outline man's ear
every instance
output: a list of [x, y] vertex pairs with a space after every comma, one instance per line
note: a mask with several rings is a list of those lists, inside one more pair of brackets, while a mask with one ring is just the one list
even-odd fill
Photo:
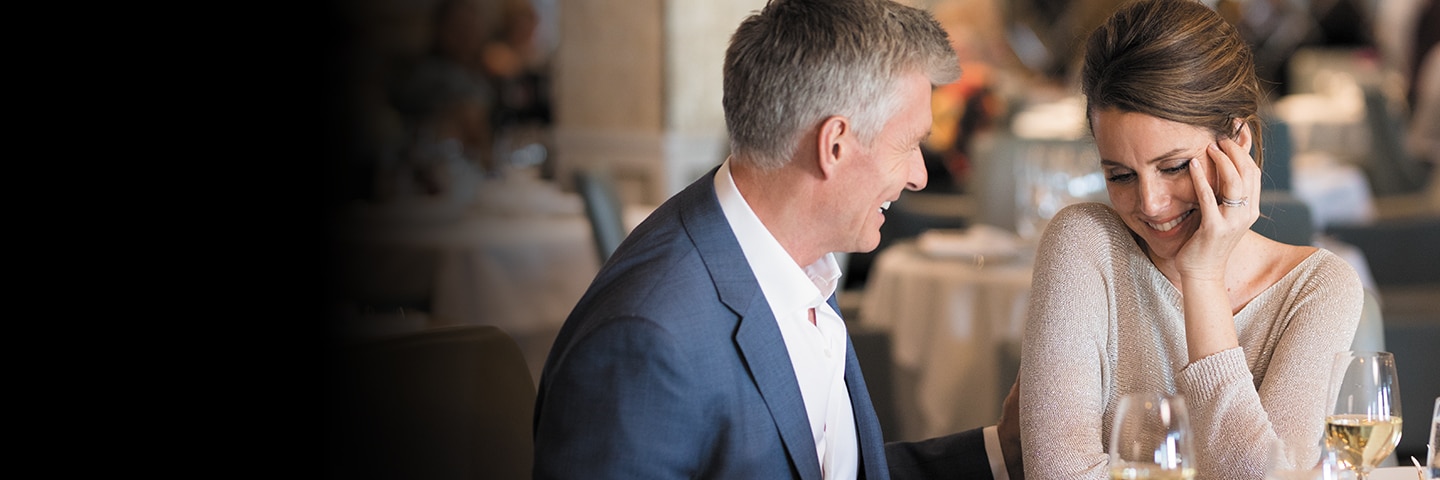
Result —
[[853, 143], [847, 138], [854, 135], [848, 118], [837, 115], [828, 117], [822, 122], [817, 135], [817, 157], [818, 167], [822, 176], [828, 178], [834, 174], [834, 168], [851, 153], [850, 149]]

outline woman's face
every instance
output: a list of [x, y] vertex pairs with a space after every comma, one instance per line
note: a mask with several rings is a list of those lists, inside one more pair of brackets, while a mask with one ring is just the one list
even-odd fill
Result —
[[[1142, 239], [1153, 258], [1172, 258], [1179, 249], [1197, 230], [1200, 220], [1196, 189], [1189, 170], [1191, 159], [1204, 163], [1207, 172], [1214, 172], [1205, 148], [1216, 142], [1215, 135], [1208, 130], [1186, 124], [1169, 121], [1145, 114], [1111, 109], [1093, 112], [1092, 127], [1111, 204], [1129, 228]], [[1217, 184], [1212, 174], [1208, 180], [1212, 189]]]

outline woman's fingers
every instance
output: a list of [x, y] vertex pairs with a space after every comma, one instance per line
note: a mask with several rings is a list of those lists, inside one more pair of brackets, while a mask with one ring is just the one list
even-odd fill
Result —
[[[1210, 185], [1207, 163], [1198, 158], [1190, 159], [1191, 165], [1189, 170], [1203, 218], [1211, 217], [1218, 214], [1217, 203], [1217, 195]], [[1212, 164], [1218, 162], [1208, 162]]]
[[[1236, 165], [1237, 159], [1233, 151], [1228, 153], [1223, 150], [1220, 143], [1207, 145], [1207, 152], [1211, 158], [1217, 175], [1217, 179], [1215, 191], [1221, 204], [1234, 207], [1237, 202], [1247, 202], [1248, 190], [1245, 186], [1244, 180]], [[1221, 143], [1229, 142], [1228, 139], [1221, 139]]]
[[1217, 173], [1217, 183], [1216, 192], [1221, 205], [1228, 210], [1238, 210], [1233, 213], [1244, 213], [1236, 217], [1246, 222], [1247, 226], [1255, 221], [1259, 215], [1258, 203], [1260, 192], [1260, 169], [1247, 150], [1231, 139], [1223, 138], [1210, 146], [1210, 155], [1215, 161]]

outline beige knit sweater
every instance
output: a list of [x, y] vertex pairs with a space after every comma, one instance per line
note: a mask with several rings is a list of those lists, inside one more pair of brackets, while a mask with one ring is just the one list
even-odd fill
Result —
[[1220, 352], [1188, 365], [1181, 295], [1144, 254], [1117, 214], [1105, 204], [1089, 203], [1066, 207], [1051, 220], [1039, 245], [1022, 353], [1020, 411], [1025, 472], [1028, 479], [1107, 478], [1109, 432], [1118, 398], [1130, 392], [1159, 391], [1182, 394], [1187, 404], [1198, 456], [1198, 479], [1262, 479], [1270, 443], [1278, 437], [1299, 450], [1288, 462], [1309, 464], [1318, 458], [1324, 418], [1329, 407], [1326, 390], [1332, 356], [1350, 346], [1360, 318], [1364, 293], [1357, 273], [1339, 257], [1324, 249], [1315, 252], [1234, 315], [1240, 348]]

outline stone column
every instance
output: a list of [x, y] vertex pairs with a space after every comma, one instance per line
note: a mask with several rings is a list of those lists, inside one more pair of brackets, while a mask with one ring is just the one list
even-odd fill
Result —
[[723, 1], [703, 0], [561, 0], [558, 7], [560, 35], [554, 66], [555, 140], [559, 175], [564, 179], [576, 168], [608, 168], [621, 183], [621, 193], [627, 203], [657, 204], [724, 159], [726, 146], [721, 94], [721, 70], [730, 34], [744, 17], [763, 6], [764, 0]]

